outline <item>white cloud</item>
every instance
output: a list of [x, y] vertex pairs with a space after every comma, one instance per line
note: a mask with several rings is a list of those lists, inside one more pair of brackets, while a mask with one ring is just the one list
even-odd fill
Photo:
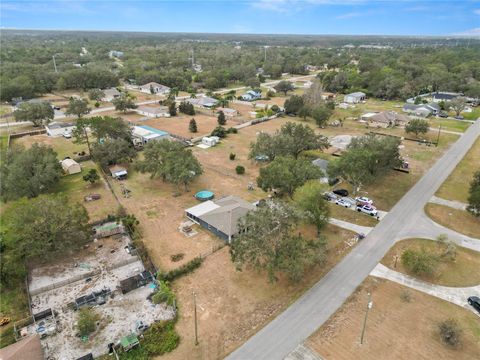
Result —
[[477, 37], [480, 37], [480, 27], [476, 28], [470, 29], [460, 32], [454, 33], [451, 35], [458, 36]]

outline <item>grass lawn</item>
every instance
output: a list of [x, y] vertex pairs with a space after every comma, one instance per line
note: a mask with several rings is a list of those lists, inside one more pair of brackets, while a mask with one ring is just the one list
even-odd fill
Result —
[[[445, 301], [386, 280], [369, 277], [361, 284], [357, 290], [327, 322], [321, 327], [306, 341], [306, 345], [314, 350], [324, 359], [361, 360], [393, 359], [445, 359], [468, 360], [477, 358], [480, 351], [480, 325], [479, 318], [469, 310]], [[455, 319], [463, 331], [461, 335], [461, 346], [455, 349], [444, 345], [440, 338], [438, 327], [439, 323], [450, 318]], [[363, 346], [360, 344], [360, 337], [365, 316], [365, 310], [368, 300], [369, 292], [374, 306], [369, 312]], [[410, 301], [403, 300], [406, 294], [410, 294]]]
[[342, 207], [333, 203], [329, 203], [330, 211], [330, 216], [336, 219], [345, 221], [359, 225], [363, 226], [374, 227], [378, 222], [376, 219], [368, 215]]
[[[478, 270], [480, 267], [480, 253], [467, 249], [458, 246], [455, 261], [442, 256], [445, 246], [437, 241], [422, 239], [406, 239], [398, 242], [390, 249], [381, 262], [385, 265], [396, 271], [414, 276], [428, 282], [444, 286], [459, 287], [477, 286], [480, 282], [480, 273]], [[408, 249], [420, 250], [424, 249], [429, 253], [433, 253], [438, 255], [440, 259], [435, 273], [431, 276], [420, 276], [412, 274], [403, 265], [400, 258], [403, 252]], [[395, 267], [395, 258], [398, 257], [396, 263]]]
[[475, 120], [480, 117], [480, 107], [475, 107], [477, 108], [473, 108], [473, 111], [469, 113], [464, 112], [464, 113], [461, 114], [463, 115], [465, 119], [470, 120]]
[[468, 236], [480, 239], [480, 218], [475, 217], [466, 211], [454, 209], [446, 206], [428, 203], [425, 208], [427, 214], [431, 219], [440, 224], [451, 229]]
[[438, 130], [437, 129], [440, 125], [443, 131], [444, 130], [460, 132], [464, 132], [471, 125], [469, 122], [459, 121], [450, 119], [434, 118], [430, 118], [429, 121], [432, 131]]
[[63, 159], [67, 156], [74, 158], [76, 153], [83, 151], [88, 153], [88, 148], [86, 144], [77, 144], [73, 142], [73, 139], [67, 139], [62, 136], [58, 137], [51, 137], [45, 134], [41, 135], [29, 136], [25, 136], [14, 140], [12, 145], [20, 144], [27, 148], [31, 147], [35, 143], [52, 147], [56, 153], [57, 151], [58, 159]]
[[460, 201], [466, 203], [468, 202], [468, 193], [473, 176], [476, 171], [480, 171], [480, 139], [477, 140], [467, 154], [457, 166], [447, 179], [441, 186], [437, 192], [436, 195], [442, 198]]
[[11, 288], [7, 288], [3, 286], [0, 287], [1, 296], [0, 297], [0, 317], [10, 317], [10, 323], [0, 328], [0, 348], [6, 346], [15, 342], [14, 331], [13, 326], [14, 322], [25, 318], [29, 315], [27, 295], [22, 283]]

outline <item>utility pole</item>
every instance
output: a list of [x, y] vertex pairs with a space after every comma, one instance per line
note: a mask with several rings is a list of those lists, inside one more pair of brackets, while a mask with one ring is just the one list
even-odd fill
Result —
[[58, 72], [56, 64], [55, 55], [52, 56], [54, 67], [55, 73], [59, 73]]
[[197, 321], [197, 317], [196, 300], [196, 295], [194, 291], [193, 293], [194, 309], [194, 313], [195, 331], [195, 345], [198, 345], [198, 336]]
[[438, 147], [440, 136], [442, 126], [440, 124], [438, 131], [436, 146], [437, 147]]
[[364, 336], [366, 328], [366, 324], [369, 310], [373, 307], [373, 303], [371, 300], [371, 294], [369, 291], [368, 296], [368, 301], [363, 324], [361, 336], [360, 342], [361, 346], [363, 344]]

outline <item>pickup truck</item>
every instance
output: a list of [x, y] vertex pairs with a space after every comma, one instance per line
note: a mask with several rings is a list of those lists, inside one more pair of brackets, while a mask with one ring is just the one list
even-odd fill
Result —
[[358, 212], [362, 212], [369, 215], [373, 216], [377, 216], [378, 212], [374, 207], [367, 205], [357, 205], [356, 209]]

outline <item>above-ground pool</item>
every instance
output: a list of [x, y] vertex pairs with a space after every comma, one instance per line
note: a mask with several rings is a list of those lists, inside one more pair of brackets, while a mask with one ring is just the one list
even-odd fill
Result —
[[198, 200], [203, 201], [210, 200], [214, 197], [214, 193], [210, 191], [206, 190], [201, 190], [203, 191], [200, 191], [195, 194], [195, 198]]

